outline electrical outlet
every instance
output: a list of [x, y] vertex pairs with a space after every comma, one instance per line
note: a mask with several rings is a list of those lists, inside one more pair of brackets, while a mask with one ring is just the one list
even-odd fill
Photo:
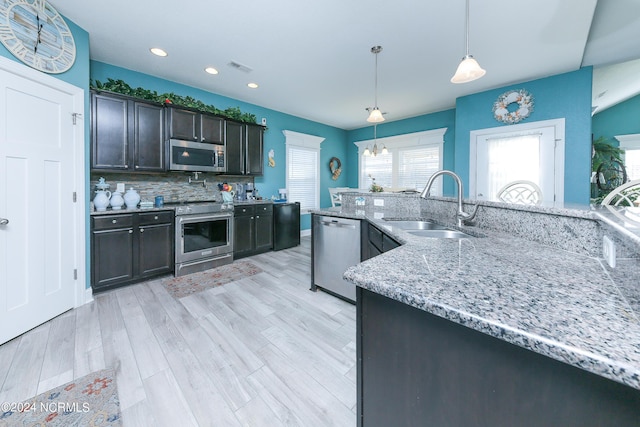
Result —
[[611, 268], [615, 268], [616, 264], [616, 251], [615, 244], [608, 236], [603, 236], [603, 257]]
[[384, 199], [375, 199], [373, 200], [374, 202], [374, 206], [384, 206]]

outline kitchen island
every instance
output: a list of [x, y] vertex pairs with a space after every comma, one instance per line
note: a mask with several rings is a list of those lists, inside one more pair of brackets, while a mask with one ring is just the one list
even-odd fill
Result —
[[640, 299], [639, 281], [640, 261], [636, 258], [620, 259], [615, 270], [608, 268], [600, 258], [571, 252], [492, 230], [471, 228], [466, 231], [485, 236], [466, 239], [435, 239], [416, 237], [394, 227], [393, 222], [348, 208], [322, 211], [323, 215], [365, 219], [385, 229], [404, 245], [347, 270], [344, 277], [358, 286], [357, 310], [358, 330], [358, 421], [360, 425], [423, 425], [497, 426], [502, 425], [638, 425], [640, 418]]

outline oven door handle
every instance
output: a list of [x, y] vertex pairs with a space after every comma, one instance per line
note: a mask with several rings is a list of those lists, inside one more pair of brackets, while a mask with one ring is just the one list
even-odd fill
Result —
[[195, 222], [205, 220], [211, 220], [231, 218], [231, 214], [217, 214], [215, 215], [208, 215], [196, 216], [188, 215], [180, 216], [178, 222], [180, 224], [188, 222]]

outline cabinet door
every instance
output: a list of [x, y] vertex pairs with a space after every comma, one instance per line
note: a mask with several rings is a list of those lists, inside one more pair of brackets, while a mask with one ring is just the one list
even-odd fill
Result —
[[137, 171], [165, 171], [164, 152], [164, 134], [163, 130], [164, 124], [164, 110], [160, 105], [156, 105], [132, 101], [133, 121], [134, 125], [132, 131], [134, 152], [133, 156], [134, 169]]
[[91, 169], [106, 169], [125, 170], [129, 169], [128, 154], [128, 115], [127, 100], [122, 98], [107, 95], [92, 93], [91, 98], [91, 140], [92, 144]]
[[239, 123], [226, 121], [226, 130], [225, 134], [226, 140], [226, 146], [227, 174], [245, 174], [244, 153], [244, 132], [245, 126]]
[[259, 126], [246, 125], [246, 166], [245, 173], [249, 175], [263, 175], [263, 128]]
[[162, 225], [143, 226], [139, 227], [139, 258], [138, 274], [142, 277], [144, 277], [173, 271], [174, 261], [174, 236], [172, 224], [160, 224]]
[[199, 117], [199, 113], [187, 110], [170, 107], [168, 110], [169, 116], [168, 123], [169, 121], [169, 138], [196, 141], [198, 140], [197, 128]]
[[263, 252], [272, 249], [273, 245], [273, 216], [271, 213], [265, 214], [256, 213], [254, 224], [255, 228], [255, 248], [256, 252]]
[[254, 217], [252, 216], [236, 216], [234, 219], [234, 258], [238, 258], [252, 252], [254, 245], [253, 243], [254, 239], [253, 225]]
[[224, 120], [218, 117], [205, 114], [200, 115], [200, 141], [208, 143], [217, 143], [224, 144]]
[[92, 286], [95, 289], [127, 281], [133, 279], [134, 275], [133, 244], [133, 229], [130, 228], [126, 229], [119, 229], [104, 231], [94, 231], [92, 235], [93, 239], [92, 246], [92, 267], [93, 271]]

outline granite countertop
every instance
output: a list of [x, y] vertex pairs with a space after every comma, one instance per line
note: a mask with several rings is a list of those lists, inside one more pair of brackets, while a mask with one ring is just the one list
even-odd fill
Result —
[[601, 206], [594, 210], [594, 215], [600, 220], [611, 226], [640, 246], [640, 207], [620, 207], [605, 205], [607, 206]]
[[433, 239], [414, 236], [393, 226], [391, 221], [369, 218], [363, 212], [338, 209], [317, 210], [316, 214], [369, 220], [401, 242], [402, 246], [359, 264], [346, 271], [345, 278], [361, 287], [538, 353], [633, 387], [640, 390], [640, 290], [638, 286], [639, 259], [619, 260], [616, 269], [612, 270], [600, 259], [577, 254], [497, 232], [469, 227], [463, 229], [480, 237], [465, 239]]

